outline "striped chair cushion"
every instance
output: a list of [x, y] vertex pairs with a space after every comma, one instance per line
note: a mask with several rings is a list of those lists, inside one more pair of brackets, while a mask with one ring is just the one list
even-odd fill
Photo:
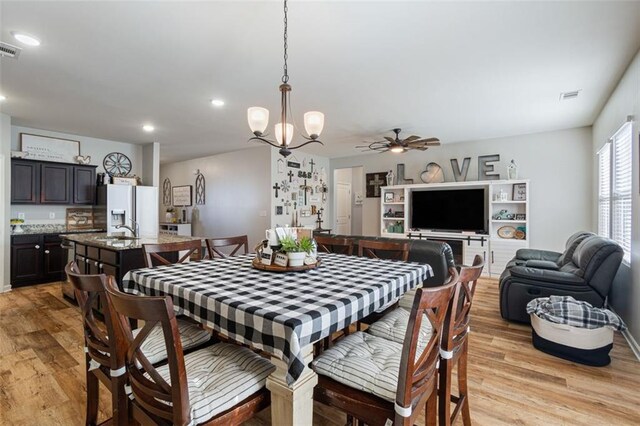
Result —
[[413, 304], [417, 288], [418, 288], [422, 287], [422, 283], [415, 288], [407, 292], [400, 298], [398, 303], [399, 307], [400, 307], [409, 311], [412, 309]]
[[318, 373], [353, 388], [370, 393], [392, 402], [395, 400], [402, 349], [403, 345], [361, 332], [356, 332], [339, 341], [336, 345], [326, 351], [312, 362], [312, 368]]
[[[149, 361], [153, 364], [166, 360], [167, 358], [165, 341], [161, 326], [157, 325], [143, 343], [140, 348]], [[198, 325], [189, 321], [178, 319], [177, 322], [183, 348], [185, 351], [205, 343], [211, 339], [211, 334], [205, 330], [201, 329]], [[134, 339], [141, 329], [135, 329], [133, 332]]]
[[[191, 424], [200, 424], [229, 409], [261, 389], [265, 386], [266, 378], [275, 370], [275, 366], [268, 361], [247, 348], [225, 343], [218, 343], [184, 356], [186, 370], [189, 399], [191, 407]], [[170, 384], [169, 366], [165, 365], [157, 368], [157, 372]]]
[[[410, 311], [400, 308], [392, 311], [368, 327], [367, 332], [377, 337], [389, 340], [398, 343], [403, 344], [410, 315]], [[419, 357], [431, 339], [432, 331], [432, 325], [425, 315], [421, 324], [420, 334], [418, 340], [416, 356]]]

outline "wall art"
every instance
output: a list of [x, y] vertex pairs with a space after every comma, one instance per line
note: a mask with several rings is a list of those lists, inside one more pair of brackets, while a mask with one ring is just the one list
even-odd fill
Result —
[[37, 135], [25, 133], [20, 133], [21, 151], [28, 153], [29, 159], [55, 162], [76, 163], [76, 157], [80, 155], [80, 142], [72, 140]]
[[279, 174], [284, 173], [285, 168], [284, 164], [284, 160], [282, 159], [278, 159], [277, 162], [277, 171]]
[[460, 169], [457, 158], [451, 159], [450, 160], [453, 172], [455, 182], [462, 182], [466, 181], [467, 176], [471, 160], [471, 157], [465, 157], [463, 160], [462, 168]]
[[513, 185], [512, 200], [515, 201], [526, 201], [527, 197], [526, 190], [526, 184], [524, 183], [521, 183]]
[[431, 162], [427, 164], [425, 170], [421, 174], [421, 180], [425, 183], [444, 183], [444, 174], [441, 167], [437, 163]]
[[299, 162], [289, 161], [288, 160], [287, 165], [289, 168], [293, 168], [300, 169], [301, 166]]
[[495, 165], [490, 163], [496, 162], [500, 161], [500, 154], [495, 154], [491, 155], [478, 156], [478, 180], [500, 180], [500, 173], [493, 173], [495, 169]]
[[166, 206], [171, 206], [172, 199], [171, 186], [171, 182], [169, 178], [165, 178], [163, 182], [163, 205]]
[[396, 184], [398, 185], [413, 184], [413, 179], [405, 179], [405, 164], [403, 163], [399, 163], [401, 164], [397, 164], [396, 179]]
[[282, 215], [283, 213], [283, 206], [275, 206], [275, 215]]
[[196, 175], [196, 179], [195, 183], [196, 193], [195, 197], [196, 205], [205, 205], [205, 199], [206, 185], [204, 176], [198, 168]]
[[130, 159], [124, 154], [119, 152], [113, 152], [106, 155], [103, 160], [103, 168], [110, 176], [115, 177], [124, 177], [128, 176], [132, 169], [132, 163]]
[[381, 192], [380, 188], [385, 185], [387, 172], [379, 172], [375, 173], [366, 173], [366, 198], [378, 198], [381, 196]]
[[184, 207], [192, 205], [192, 185], [184, 185], [182, 186], [174, 186], [172, 189], [172, 194], [173, 206], [177, 206]]

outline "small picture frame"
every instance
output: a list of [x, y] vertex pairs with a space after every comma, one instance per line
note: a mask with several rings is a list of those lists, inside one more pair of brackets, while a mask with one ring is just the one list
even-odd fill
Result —
[[394, 193], [392, 192], [385, 192], [384, 199], [385, 203], [390, 203], [394, 202]]
[[527, 197], [527, 191], [526, 184], [524, 183], [519, 183], [517, 184], [513, 184], [512, 199], [514, 201], [526, 201]]
[[286, 253], [283, 253], [279, 252], [275, 254], [274, 263], [279, 266], [284, 267], [286, 267], [288, 263], [288, 257]]
[[515, 220], [526, 220], [526, 214], [524, 213], [516, 213], [515, 216]]
[[283, 206], [276, 206], [275, 209], [275, 215], [282, 215], [283, 213]]
[[172, 186], [172, 205], [178, 207], [178, 206], [183, 207], [192, 206], [192, 185], [183, 185], [179, 186]]

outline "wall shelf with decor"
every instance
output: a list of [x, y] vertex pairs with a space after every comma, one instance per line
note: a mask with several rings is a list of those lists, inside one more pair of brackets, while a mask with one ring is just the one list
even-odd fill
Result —
[[[447, 242], [458, 247], [459, 253], [454, 253], [462, 264], [471, 264], [475, 255], [481, 255], [485, 260], [484, 276], [499, 277], [504, 270], [508, 261], [512, 259], [518, 249], [529, 247], [529, 180], [504, 180], [452, 182], [433, 184], [416, 184], [381, 187], [380, 235], [385, 237], [402, 238], [419, 238]], [[442, 189], [485, 189], [485, 232], [453, 232], [412, 229], [411, 216], [411, 200], [413, 191], [436, 190]], [[402, 217], [392, 217], [397, 214]]]

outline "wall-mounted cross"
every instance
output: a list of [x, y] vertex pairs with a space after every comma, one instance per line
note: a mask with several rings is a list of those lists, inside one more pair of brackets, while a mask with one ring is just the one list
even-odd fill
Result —
[[292, 182], [292, 178], [294, 175], [294, 173], [290, 170], [288, 173], [289, 180], [290, 184]]
[[272, 188], [275, 190], [275, 196], [277, 199], [278, 195], [278, 190], [281, 189], [278, 183], [276, 182]]
[[289, 208], [291, 205], [291, 201], [286, 201], [284, 204], [284, 205], [286, 209], [286, 214], [289, 215], [290, 213]]
[[312, 190], [312, 187], [307, 185], [307, 181], [305, 178], [304, 183], [304, 184], [300, 186], [300, 189], [304, 191], [304, 204], [306, 207], [307, 203], [307, 192], [308, 190]]
[[379, 175], [375, 173], [375, 179], [369, 181], [368, 184], [373, 186], [374, 188], [374, 196], [379, 198], [380, 194], [380, 186], [385, 183], [385, 181], [381, 179]]
[[314, 169], [314, 165], [316, 164], [313, 160], [312, 158], [311, 161], [309, 163], [311, 166], [311, 171], [313, 174]]

